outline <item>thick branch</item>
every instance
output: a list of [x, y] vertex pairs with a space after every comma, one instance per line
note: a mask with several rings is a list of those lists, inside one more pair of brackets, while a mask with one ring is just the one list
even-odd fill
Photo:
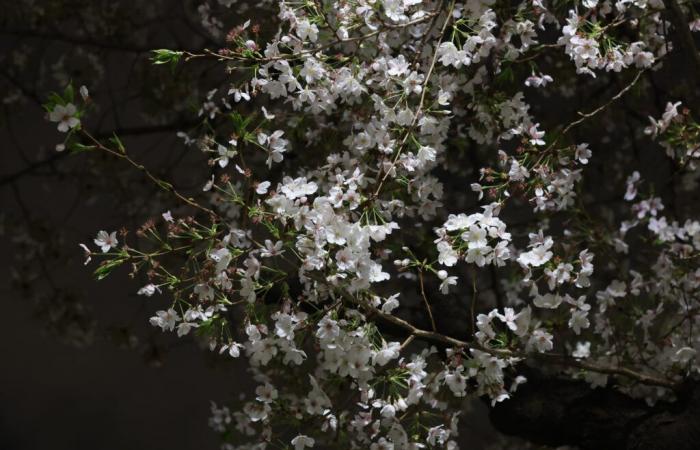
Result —
[[469, 342], [460, 340], [441, 333], [424, 330], [417, 327], [407, 321], [390, 314], [385, 313], [366, 302], [356, 299], [348, 291], [342, 290], [340, 292], [343, 298], [370, 311], [375, 316], [385, 322], [400, 328], [419, 339], [441, 345], [458, 348], [479, 350], [503, 358], [533, 358], [546, 363], [587, 370], [598, 373], [621, 376], [631, 379], [642, 384], [662, 387], [674, 390], [679, 389], [679, 384], [667, 379], [656, 377], [638, 372], [629, 368], [620, 366], [615, 367], [599, 365], [578, 360], [563, 354], [547, 353], [528, 353], [504, 349], [494, 349], [483, 346], [476, 342]]

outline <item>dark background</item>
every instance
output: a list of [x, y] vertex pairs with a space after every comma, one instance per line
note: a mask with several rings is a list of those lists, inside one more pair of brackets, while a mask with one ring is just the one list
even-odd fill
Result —
[[[188, 151], [175, 133], [197, 117], [193, 99], [203, 98], [195, 88], [209, 76], [208, 66], [167, 78], [167, 71], [151, 71], [147, 50], [153, 48], [199, 48], [215, 44], [215, 38], [201, 26], [196, 3], [175, 1], [136, 2], [65, 1], [17, 2], [0, 0], [0, 255], [0, 304], [0, 449], [217, 449], [218, 437], [208, 428], [209, 400], [225, 403], [249, 387], [243, 366], [213, 358], [190, 339], [179, 341], [149, 326], [147, 318], [166, 303], [166, 298], [145, 299], [134, 295], [142, 281], [129, 279], [124, 270], [97, 284], [92, 275], [95, 265], [84, 267], [79, 242], [91, 243], [99, 229], [134, 228], [152, 216], [177, 205], [155, 192], [142, 176], [116, 161], [90, 155], [67, 155], [53, 150], [64, 136], [45, 120], [40, 104], [51, 91], [62, 89], [66, 79], [88, 87], [97, 106], [86, 125], [98, 135], [118, 129], [133, 155], [186, 191], [206, 176], [206, 164], [196, 152]], [[177, 93], [185, 83], [194, 89]]]

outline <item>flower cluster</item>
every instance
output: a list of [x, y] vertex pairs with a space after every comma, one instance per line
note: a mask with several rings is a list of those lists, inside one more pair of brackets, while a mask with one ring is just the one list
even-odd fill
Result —
[[484, 206], [484, 213], [451, 215], [441, 228], [435, 230], [439, 238], [435, 241], [439, 253], [438, 260], [442, 265], [450, 267], [455, 265], [460, 258], [469, 263], [473, 263], [480, 267], [490, 264], [497, 266], [503, 266], [510, 257], [510, 251], [508, 247], [512, 236], [506, 230], [506, 225], [498, 218], [499, 206], [495, 204]]

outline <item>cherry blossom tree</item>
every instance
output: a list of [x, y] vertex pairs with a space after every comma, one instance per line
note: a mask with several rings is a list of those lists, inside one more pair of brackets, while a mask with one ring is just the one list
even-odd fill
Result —
[[[502, 429], [548, 445], [577, 444], [587, 448], [656, 448], [650, 429], [672, 417], [678, 433], [693, 416], [698, 363], [700, 221], [696, 195], [700, 136], [696, 98], [700, 61], [693, 33], [700, 28], [696, 7], [675, 0], [555, 1], [304, 0], [270, 3], [268, 18], [255, 15], [232, 26], [221, 49], [154, 49], [153, 71], [176, 71], [187, 65], [213, 64], [227, 75], [224, 84], [209, 86], [196, 108], [199, 121], [178, 134], [192, 151], [207, 154], [211, 175], [195, 194], [187, 193], [135, 159], [116, 133], [107, 139], [91, 134], [89, 85], [50, 95], [44, 109], [63, 137], [56, 151], [104, 153], [127, 165], [170, 196], [172, 205], [133, 232], [95, 229], [96, 235], [80, 245], [100, 280], [122, 265], [147, 277], [147, 284], [133, 286], [139, 295], [163, 299], [168, 306], [154, 310], [149, 324], [180, 337], [190, 336], [223, 358], [245, 358], [257, 387], [236, 404], [214, 400], [210, 422], [226, 449], [305, 448], [359, 448], [380, 449], [459, 448], [460, 414], [469, 398], [485, 398]], [[563, 426], [567, 415], [561, 412], [536, 420], [533, 403], [576, 409], [579, 427]], [[225, 29], [222, 21], [203, 12], [203, 19], [213, 31]], [[609, 403], [612, 421], [589, 412]], [[585, 108], [570, 107], [579, 95]], [[643, 151], [632, 146], [639, 140], [647, 143]], [[519, 427], [524, 417], [536, 425]], [[219, 4], [237, 9], [235, 0]]]

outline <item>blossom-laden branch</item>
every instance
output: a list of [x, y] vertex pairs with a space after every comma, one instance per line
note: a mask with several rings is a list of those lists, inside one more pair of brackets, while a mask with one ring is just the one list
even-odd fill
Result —
[[586, 370], [603, 374], [618, 375], [647, 385], [673, 389], [677, 389], [681, 387], [679, 383], [639, 372], [625, 367], [618, 367], [593, 364], [572, 358], [566, 355], [550, 353], [528, 353], [506, 349], [499, 349], [489, 348], [474, 342], [463, 341], [435, 331], [423, 330], [402, 319], [391, 314], [387, 314], [366, 302], [362, 302], [343, 291], [345, 300], [360, 305], [382, 321], [398, 327], [409, 333], [409, 336], [434, 344], [466, 350], [475, 349], [488, 353], [500, 358], [518, 358], [522, 359], [533, 358], [541, 362]]
[[[700, 304], [697, 260], [688, 257], [700, 250], [700, 221], [664, 215], [664, 202], [632, 171], [619, 195], [623, 216], [596, 220], [584, 201], [598, 193], [582, 182], [598, 159], [591, 142], [574, 142], [573, 130], [611, 110], [667, 52], [657, 7], [621, 1], [613, 8], [591, 0], [566, 11], [537, 2], [512, 5], [405, 0], [342, 2], [326, 1], [280, 2], [276, 32], [245, 21], [226, 34], [226, 48], [216, 51], [155, 50], [153, 63], [173, 65], [211, 57], [221, 62], [230, 84], [209, 89], [198, 112], [206, 124], [184, 142], [201, 151], [220, 175], [203, 183], [218, 213], [185, 196], [128, 156], [116, 137], [112, 149], [82, 129], [84, 109], [69, 91], [51, 98], [45, 109], [70, 146], [77, 135], [89, 141], [77, 150], [97, 149], [123, 159], [180, 201], [207, 214], [210, 224], [164, 212], [136, 232], [146, 251], [133, 251], [105, 229], [93, 241], [100, 251], [84, 246], [88, 256], [105, 258], [96, 272], [100, 279], [125, 262], [149, 278], [138, 294], [152, 297], [167, 289], [172, 304], [150, 318], [154, 326], [202, 340], [211, 350], [237, 358], [245, 355], [259, 385], [234, 414], [226, 407], [213, 406], [212, 426], [234, 445], [290, 444], [299, 450], [318, 445], [377, 449], [453, 448], [463, 396], [486, 396], [495, 404], [514, 396], [525, 379], [518, 371], [525, 359], [563, 368], [561, 375], [580, 377], [593, 386], [605, 385], [614, 376], [618, 388], [650, 402], [672, 399], [681, 384], [698, 373], [696, 319], [689, 312]], [[582, 78], [609, 77], [606, 72], [624, 72], [629, 84], [568, 125], [530, 105], [537, 90], [563, 104]], [[683, 171], [696, 169], [698, 124], [671, 102], [660, 120], [653, 119], [648, 134], [666, 144], [669, 157], [683, 157]], [[472, 273], [472, 299], [465, 323], [453, 324], [471, 334], [465, 341], [440, 330], [452, 318], [439, 316], [438, 308], [459, 288], [462, 273]], [[401, 318], [408, 307], [424, 312], [430, 331]], [[491, 275], [497, 301], [477, 291], [477, 279]], [[403, 295], [405, 285], [420, 295]], [[547, 129], [560, 129], [553, 139]]]

